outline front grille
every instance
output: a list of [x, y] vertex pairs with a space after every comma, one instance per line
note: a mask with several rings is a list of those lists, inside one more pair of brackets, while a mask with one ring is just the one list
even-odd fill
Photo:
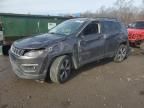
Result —
[[24, 52], [24, 50], [22, 49], [16, 48], [16, 47], [12, 45], [11, 48], [11, 52], [16, 55], [19, 56], [23, 56]]

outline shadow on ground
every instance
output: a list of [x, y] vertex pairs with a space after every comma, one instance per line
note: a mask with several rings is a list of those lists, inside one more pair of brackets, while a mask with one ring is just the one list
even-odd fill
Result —
[[[113, 59], [111, 58], [108, 58], [104, 59], [90, 63], [85, 65], [81, 67], [77, 70], [73, 69], [70, 77], [68, 80], [69, 81], [64, 82], [67, 83], [68, 82], [83, 72], [93, 69], [93, 68], [107, 64], [113, 61]], [[49, 77], [46, 78], [46, 82], [51, 83], [53, 82], [50, 80], [50, 76], [48, 75], [47, 75]]]
[[[107, 58], [105, 59], [104, 59], [94, 62], [87, 64], [81, 67], [77, 70], [72, 70], [71, 76], [69, 80], [70, 81], [71, 80], [80, 74], [86, 71], [88, 71], [99, 66], [105, 65], [113, 61], [113, 59], [111, 58]], [[68, 81], [67, 80], [67, 82], [68, 82]]]

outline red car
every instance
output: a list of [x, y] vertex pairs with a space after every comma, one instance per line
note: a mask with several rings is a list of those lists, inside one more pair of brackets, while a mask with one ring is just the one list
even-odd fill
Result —
[[144, 21], [138, 21], [134, 22], [128, 25], [128, 37], [130, 44], [130, 45], [135, 46], [140, 46], [144, 41]]

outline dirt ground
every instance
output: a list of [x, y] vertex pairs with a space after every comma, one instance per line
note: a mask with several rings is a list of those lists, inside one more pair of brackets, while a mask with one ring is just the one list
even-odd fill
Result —
[[11, 68], [8, 57], [0, 56], [0, 108], [144, 108], [144, 54], [138, 49], [132, 49], [132, 53], [127, 60], [121, 63], [115, 63], [110, 60], [105, 60], [98, 62], [92, 63], [83, 67], [72, 74], [72, 78], [64, 84], [60, 85], [52, 83], [44, 83], [42, 84], [32, 80], [27, 80], [19, 79], [14, 73]]

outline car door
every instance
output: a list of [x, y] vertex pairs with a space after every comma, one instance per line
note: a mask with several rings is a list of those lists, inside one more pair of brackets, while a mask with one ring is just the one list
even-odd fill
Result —
[[119, 25], [115, 22], [109, 21], [105, 21], [104, 23], [104, 27], [105, 31], [104, 31], [106, 35], [104, 36], [106, 36], [105, 39], [105, 47], [106, 45], [105, 50], [105, 56], [108, 57], [112, 57], [115, 53], [116, 52], [119, 45], [119, 42], [118, 42], [121, 36], [121, 29], [120, 25]]
[[79, 37], [78, 44], [79, 42], [79, 60], [81, 64], [83, 64], [97, 60], [97, 59], [101, 59], [104, 55], [104, 45], [105, 39], [104, 41], [103, 35], [100, 30], [101, 28], [101, 26], [99, 22], [94, 21], [92, 22], [85, 27]]

